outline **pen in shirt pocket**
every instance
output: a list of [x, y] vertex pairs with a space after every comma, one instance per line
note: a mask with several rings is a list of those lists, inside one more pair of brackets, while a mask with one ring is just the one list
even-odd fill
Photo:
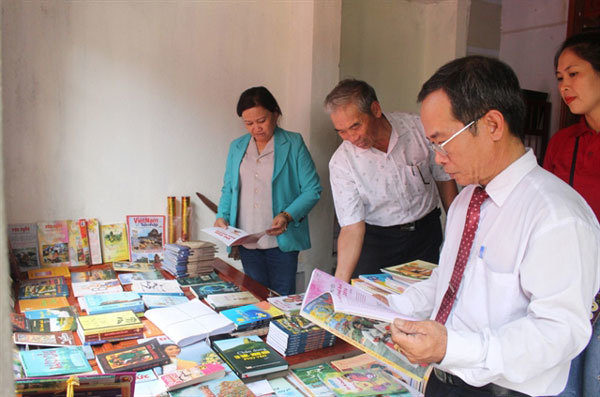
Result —
[[484, 255], [486, 248], [485, 246], [481, 245], [479, 249], [479, 252], [478, 257], [481, 259], [485, 258], [484, 257]]

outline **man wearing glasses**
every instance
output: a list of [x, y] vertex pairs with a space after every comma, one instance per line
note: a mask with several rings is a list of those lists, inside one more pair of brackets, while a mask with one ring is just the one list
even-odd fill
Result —
[[517, 77], [508, 65], [490, 58], [474, 56], [455, 60], [443, 66], [424, 84], [418, 96], [425, 133], [435, 151], [436, 160], [460, 185], [467, 185], [455, 199], [448, 214], [445, 237], [439, 265], [430, 278], [407, 289], [403, 294], [389, 297], [389, 305], [398, 312], [424, 320], [413, 322], [396, 319], [392, 326], [392, 337], [397, 349], [413, 363], [434, 364], [435, 368], [428, 381], [425, 396], [546, 396], [559, 394], [566, 384], [571, 360], [586, 346], [591, 333], [590, 318], [591, 304], [600, 282], [600, 227], [591, 209], [577, 192], [538, 165], [532, 150], [523, 146], [523, 125], [525, 110]]
[[435, 161], [433, 152], [429, 149], [419, 116], [400, 112], [383, 113], [373, 88], [364, 81], [349, 79], [338, 83], [325, 100], [325, 107], [331, 118], [335, 129], [343, 141], [332, 157], [329, 164], [331, 185], [337, 216], [341, 229], [338, 241], [338, 258], [335, 276], [346, 281], [361, 274], [380, 273], [380, 268], [420, 259], [437, 264], [442, 237], [438, 204], [440, 196], [446, 211], [457, 193], [456, 185]]

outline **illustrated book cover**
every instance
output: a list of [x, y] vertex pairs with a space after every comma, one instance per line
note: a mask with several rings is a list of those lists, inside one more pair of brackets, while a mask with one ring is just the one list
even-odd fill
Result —
[[156, 267], [151, 263], [136, 263], [128, 261], [117, 261], [112, 263], [113, 271], [122, 272], [144, 272], [155, 271]]
[[111, 293], [119, 292], [124, 291], [120, 283], [117, 279], [112, 280], [104, 280], [81, 282], [73, 282], [72, 285], [73, 295], [76, 297], [80, 297], [89, 295], [93, 295]]
[[181, 278], [177, 280], [182, 287], [188, 287], [194, 285], [209, 284], [217, 282], [223, 281], [214, 271], [213, 272], [205, 274], [192, 277]]
[[106, 280], [113, 280], [117, 278], [115, 272], [111, 269], [94, 269], [90, 271], [80, 272], [71, 272], [71, 279], [72, 283], [81, 282], [95, 281]]
[[[74, 390], [74, 397], [84, 396], [105, 397], [134, 397], [134, 387], [137, 393], [137, 388], [135, 384], [135, 373], [121, 373], [117, 374], [93, 374], [87, 375], [79, 374], [77, 377], [77, 385]], [[68, 383], [72, 382], [71, 376], [52, 376], [43, 378], [31, 378], [19, 379], [15, 381], [15, 392], [28, 396], [64, 396]], [[145, 397], [148, 395], [140, 395]]]
[[152, 340], [133, 346], [115, 350], [104, 353], [97, 354], [96, 359], [99, 367], [103, 373], [112, 373], [144, 370], [168, 363], [170, 359], [165, 353], [156, 340]]
[[37, 224], [38, 228], [38, 250], [40, 257], [40, 263], [42, 267], [70, 266], [69, 253], [69, 238], [67, 221], [56, 221], [54, 222], [40, 222]]
[[214, 282], [215, 283], [195, 285], [190, 286], [191, 292], [199, 299], [203, 299], [209, 295], [226, 293], [239, 292], [240, 290], [238, 286], [232, 283], [224, 281]]
[[258, 303], [225, 310], [220, 313], [230, 319], [235, 325], [237, 330], [244, 330], [250, 328], [258, 328], [262, 326], [266, 326], [271, 319], [277, 318], [283, 316], [283, 312], [278, 309], [267, 301], [263, 301]]
[[91, 261], [89, 244], [87, 222], [84, 218], [77, 220], [68, 220], [67, 222], [69, 238], [69, 258], [72, 266], [83, 266], [90, 265]]
[[159, 280], [164, 279], [164, 277], [158, 269], [154, 269], [150, 271], [127, 273], [122, 273], [117, 276], [122, 285], [131, 285], [133, 280]]
[[87, 220], [87, 228], [89, 245], [90, 255], [90, 260], [92, 265], [102, 264], [103, 262], [102, 256], [101, 241], [100, 225], [98, 219], [92, 218]]
[[31, 319], [55, 318], [64, 317], [77, 317], [77, 311], [71, 306], [64, 306], [66, 307], [61, 307], [49, 309], [31, 310], [24, 312], [26, 318]]
[[131, 290], [140, 294], [141, 295], [153, 294], [164, 295], [178, 295], [183, 296], [184, 294], [176, 280], [166, 280], [132, 280]]
[[303, 368], [292, 369], [288, 378], [291, 382], [302, 390], [304, 390], [307, 395], [318, 397], [333, 397], [336, 395], [320, 381], [319, 375], [329, 373], [336, 372], [330, 365], [324, 363]]
[[8, 225], [8, 233], [9, 245], [12, 252], [11, 260], [14, 261], [14, 265], [21, 271], [26, 271], [40, 267], [38, 250], [37, 235], [37, 224], [33, 223], [25, 223], [21, 224], [12, 224]]
[[127, 215], [127, 228], [131, 262], [152, 263], [157, 262], [155, 255], [162, 260], [163, 254], [165, 242], [164, 230], [165, 222], [165, 215]]
[[303, 300], [304, 294], [296, 294], [284, 296], [268, 297], [267, 301], [282, 311], [287, 315], [296, 315], [299, 313], [301, 305]]
[[135, 292], [129, 291], [124, 291], [122, 292], [110, 293], [95, 295], [88, 295], [80, 298], [80, 308], [90, 314], [97, 314], [115, 312], [127, 310], [131, 310], [136, 313], [143, 312], [144, 310], [144, 305], [140, 295]]
[[76, 345], [75, 338], [74, 340], [73, 332], [69, 331], [63, 332], [38, 333], [34, 332], [17, 332], [13, 333], [13, 340], [15, 344], [21, 345], [44, 346], [54, 347], [67, 346], [72, 346]]
[[71, 347], [64, 347], [21, 351], [20, 356], [24, 371], [27, 377], [47, 376], [73, 374], [77, 373], [90, 372], [92, 369], [85, 356], [80, 346], [73, 346]]
[[167, 391], [171, 391], [207, 381], [223, 377], [225, 374], [225, 368], [219, 363], [204, 363], [189, 368], [177, 370], [166, 374], [161, 375], [159, 379], [164, 383]]
[[130, 310], [125, 311], [83, 316], [78, 316], [77, 321], [79, 326], [78, 331], [81, 331], [85, 335], [104, 333], [114, 331], [134, 329], [143, 329], [143, 324], [136, 314]]
[[415, 261], [393, 266], [382, 268], [381, 271], [385, 273], [390, 274], [393, 278], [410, 284], [428, 279], [431, 275], [432, 271], [438, 266], [432, 263], [421, 260], [415, 260]]
[[101, 239], [102, 254], [104, 262], [129, 261], [129, 249], [127, 237], [126, 224], [124, 223], [116, 223], [114, 224], [100, 225]]
[[41, 285], [32, 284], [19, 287], [19, 299], [31, 299], [51, 297], [69, 297], [69, 287], [65, 284]]
[[410, 396], [409, 391], [380, 368], [365, 370], [353, 370], [346, 372], [335, 372], [323, 373], [318, 375], [321, 382], [339, 397], [364, 396], [391, 395], [392, 394], [405, 393], [406, 396]]

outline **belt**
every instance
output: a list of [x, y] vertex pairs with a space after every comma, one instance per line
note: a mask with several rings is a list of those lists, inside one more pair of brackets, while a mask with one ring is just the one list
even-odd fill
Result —
[[486, 392], [493, 396], [502, 397], [528, 397], [528, 395], [517, 391], [505, 388], [496, 384], [490, 383], [480, 387], [471, 386], [458, 377], [436, 368], [434, 368], [434, 374], [439, 381], [445, 384], [454, 386], [461, 389]]
[[439, 208], [436, 208], [423, 217], [415, 221], [407, 223], [394, 226], [396, 228], [402, 231], [415, 231], [418, 225], [425, 220], [429, 219], [431, 217], [439, 218], [441, 212]]

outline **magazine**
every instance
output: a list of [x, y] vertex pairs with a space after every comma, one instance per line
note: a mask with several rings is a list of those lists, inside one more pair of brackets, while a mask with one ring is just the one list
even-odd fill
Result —
[[69, 241], [69, 237], [67, 223], [66, 221], [57, 221], [53, 222], [38, 222], [38, 247], [40, 258], [41, 267], [70, 266], [68, 245]]
[[77, 220], [68, 220], [67, 222], [69, 234], [69, 255], [71, 266], [85, 266], [91, 263], [89, 243], [88, 235], [87, 222], [84, 218]]
[[127, 215], [127, 230], [131, 262], [150, 263], [159, 263], [164, 258], [163, 254], [165, 242], [164, 237], [165, 215]]
[[26, 271], [32, 269], [40, 268], [38, 253], [37, 234], [37, 224], [33, 223], [29, 223], [27, 224], [11, 224], [8, 228], [8, 234], [9, 244], [12, 251], [11, 261], [17, 266], [20, 271]]
[[214, 227], [207, 227], [200, 230], [224, 243], [227, 246], [234, 246], [246, 244], [256, 243], [260, 238], [266, 234], [266, 231], [252, 234], [237, 228], [230, 226], [226, 228]]
[[102, 254], [104, 262], [129, 261], [129, 252], [126, 234], [126, 228], [125, 223], [118, 223], [114, 224], [100, 225], [101, 237]]
[[103, 264], [102, 255], [101, 249], [100, 228], [99, 221], [95, 218], [87, 219], [87, 229], [90, 255], [91, 265]]
[[389, 274], [395, 279], [408, 284], [408, 285], [428, 279], [431, 275], [433, 270], [437, 268], [437, 265], [432, 263], [421, 260], [416, 260], [406, 263], [392, 266], [381, 269], [382, 272]]

